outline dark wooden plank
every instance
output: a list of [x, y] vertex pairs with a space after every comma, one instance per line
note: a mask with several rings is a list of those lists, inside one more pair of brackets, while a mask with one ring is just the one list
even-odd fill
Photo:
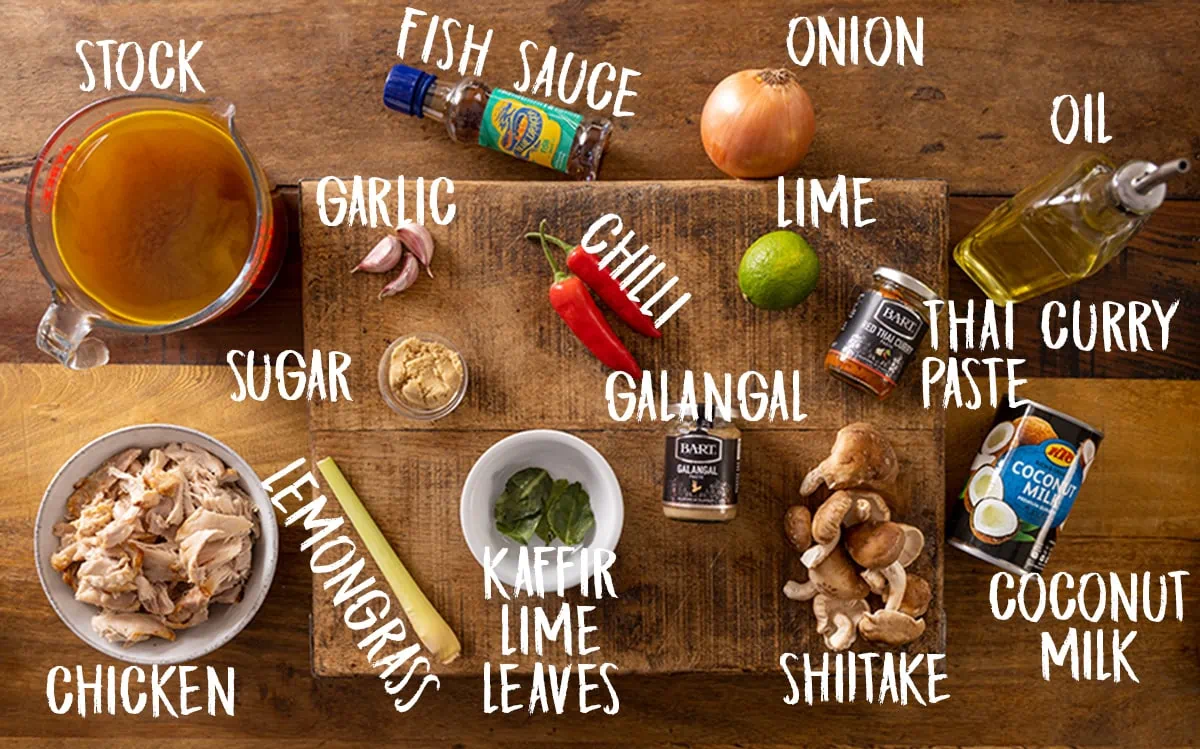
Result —
[[429, 227], [438, 247], [433, 262], [434, 278], [423, 278], [404, 294], [381, 301], [376, 297], [387, 278], [349, 271], [387, 230], [356, 226], [326, 227], [316, 218], [316, 182], [302, 183], [302, 242], [305, 265], [305, 345], [309, 348], [344, 351], [358, 364], [348, 375], [354, 402], [311, 402], [313, 429], [401, 429], [416, 426], [394, 414], [378, 396], [377, 363], [387, 345], [398, 336], [423, 330], [443, 335], [462, 349], [472, 377], [464, 402], [454, 414], [422, 428], [447, 429], [593, 428], [611, 421], [604, 398], [606, 371], [567, 329], [546, 300], [552, 273], [539, 247], [522, 236], [543, 217], [551, 217], [554, 231], [577, 239], [597, 217], [616, 212], [635, 235], [634, 249], [646, 243], [667, 268], [641, 295], [645, 300], [672, 275], [680, 280], [655, 310], [659, 315], [686, 291], [692, 297], [655, 340], [630, 334], [617, 322], [618, 333], [646, 371], [681, 377], [684, 370], [738, 376], [745, 370], [799, 372], [807, 427], [836, 429], [857, 418], [909, 428], [934, 426], [934, 412], [922, 409], [919, 388], [909, 383], [884, 402], [862, 396], [824, 374], [823, 358], [874, 267], [889, 262], [938, 289], [944, 277], [945, 201], [942, 182], [882, 181], [869, 186], [880, 220], [859, 230], [826, 224], [805, 230], [822, 263], [819, 284], [802, 306], [783, 312], [760, 311], [742, 299], [736, 282], [740, 253], [774, 224], [774, 189], [761, 183], [696, 181], [692, 182], [575, 184], [467, 182], [456, 185], [457, 218], [447, 227]]
[[[805, 232], [822, 259], [821, 283], [801, 308], [780, 314], [756, 310], [741, 299], [735, 281], [739, 253], [773, 222], [774, 188], [769, 184], [697, 181], [666, 183], [625, 182], [578, 186], [468, 182], [456, 185], [457, 217], [449, 227], [430, 227], [439, 247], [433, 261], [434, 275], [394, 299], [375, 299], [383, 279], [348, 272], [382, 231], [359, 227], [326, 228], [315, 216], [316, 183], [301, 183], [306, 347], [347, 352], [358, 362], [376, 360], [392, 337], [421, 330], [442, 334], [462, 347], [472, 375], [467, 397], [456, 413], [432, 425], [400, 419], [375, 395], [376, 373], [363, 366], [349, 376], [354, 402], [309, 403], [315, 455], [335, 454], [362, 495], [376, 498], [376, 520], [417, 568], [442, 569], [449, 580], [480, 579], [478, 565], [452, 533], [443, 544], [428, 541], [456, 523], [458, 492], [471, 463], [505, 431], [532, 428], [581, 429], [613, 466], [625, 494], [626, 518], [617, 573], [635, 596], [600, 606], [602, 655], [631, 673], [770, 670], [789, 636], [812, 641], [812, 614], [780, 597], [784, 581], [801, 573], [778, 528], [802, 475], [826, 455], [836, 430], [849, 421], [873, 420], [890, 433], [908, 467], [898, 497], [915, 499], [905, 517], [933, 539], [941, 536], [941, 506], [926, 493], [941, 483], [940, 411], [923, 409], [912, 387], [882, 403], [847, 389], [824, 373], [821, 361], [870, 269], [886, 261], [941, 287], [946, 233], [944, 184], [918, 181], [880, 181], [869, 188], [881, 219], [864, 230], [828, 225]], [[575, 237], [602, 214], [614, 212], [680, 279], [678, 288], [694, 295], [657, 341], [622, 335], [649, 371], [683, 372], [799, 371], [806, 419], [802, 424], [747, 424], [743, 455], [746, 511], [728, 528], [693, 529], [664, 519], [659, 506], [663, 429], [647, 423], [621, 429], [611, 421], [603, 399], [605, 371], [573, 338], [544, 300], [550, 272], [540, 251], [521, 236], [542, 215], [552, 216], [560, 232]], [[497, 602], [484, 603], [481, 585], [436, 590], [440, 604], [463, 636], [465, 653], [452, 672], [473, 671], [497, 650]], [[333, 675], [370, 672], [322, 587], [314, 585], [314, 656], [317, 673]], [[939, 649], [944, 631], [936, 605], [918, 649]], [[932, 543], [919, 570], [938, 590], [940, 555]]]
[[[1171, 378], [1186, 379], [1200, 378], [1200, 320], [1188, 311], [1200, 305], [1200, 286], [1196, 283], [1200, 266], [1200, 203], [1175, 201], [1164, 204], [1122, 254], [1092, 277], [1070, 287], [1015, 305], [1014, 352], [1005, 356], [1027, 360], [1018, 373], [1033, 376]], [[1041, 329], [1043, 305], [1056, 300], [1066, 305], [1068, 327], [1074, 303], [1081, 303], [1083, 321], [1087, 323], [1089, 305], [1110, 301], [1120, 303], [1159, 301], [1164, 310], [1177, 300], [1181, 303], [1171, 322], [1169, 345], [1162, 351], [1153, 313], [1149, 338], [1154, 351], [1104, 351], [1102, 341], [1090, 351], [1079, 350], [1069, 337], [1065, 347], [1054, 351], [1044, 345]], [[956, 198], [951, 201], [951, 247], [972, 229], [1001, 201], [996, 199]], [[966, 301], [974, 299], [979, 315], [986, 295], [951, 261], [950, 295], [964, 314]], [[1127, 322], [1120, 323], [1128, 347]]]
[[[422, 10], [476, 25], [476, 39], [489, 27], [494, 33], [483, 76], [494, 85], [509, 86], [523, 78], [519, 44], [526, 39], [596, 62], [606, 61], [641, 72], [631, 83], [638, 96], [627, 103], [636, 116], [619, 120], [604, 179], [680, 179], [717, 177], [699, 142], [699, 114], [713, 85], [737, 69], [757, 64], [796, 69], [817, 108], [817, 140], [802, 167], [804, 174], [947, 179], [959, 194], [1012, 194], [1076, 148], [1058, 144], [1048, 127], [1052, 101], [1056, 95], [1106, 91], [1108, 148], [1116, 158], [1164, 158], [1199, 153], [1191, 83], [1200, 78], [1200, 64], [1190, 43], [1200, 34], [1200, 19], [1189, 2], [1031, 3], [1015, 8], [1003, 0], [950, 4], [933, 0], [894, 0], [885, 15], [925, 19], [925, 65], [796, 68], [787, 58], [788, 21], [797, 14], [859, 15], [861, 23], [879, 11], [871, 5], [807, 6], [760, 0], [738, 3], [735, 23], [722, 5], [700, 0], [646, 5], [638, 0], [512, 4], [445, 0]], [[414, 122], [382, 107], [381, 83], [395, 56], [404, 9], [377, 3], [333, 4], [288, 0], [262, 0], [248, 13], [244, 7], [205, 0], [174, 3], [169, 18], [133, 1], [98, 3], [11, 2], [0, 36], [0, 48], [14, 52], [1, 72], [0, 163], [30, 159], [60, 120], [99, 94], [79, 91], [84, 72], [73, 48], [85, 28], [147, 43], [184, 36], [205, 41], [193, 64], [207, 92], [237, 103], [240, 129], [272, 178], [283, 184], [331, 173], [442, 175], [458, 179], [547, 179], [540, 168], [450, 142], [436, 124]], [[1199, 171], [1175, 187], [1176, 194], [1200, 196]], [[407, 61], [414, 60], [424, 26], [412, 33]]]
[[[378, 680], [369, 678], [315, 678], [310, 671], [307, 629], [301, 624], [310, 591], [306, 556], [294, 551], [305, 537], [288, 528], [282, 535], [283, 553], [272, 593], [250, 627], [205, 662], [236, 667], [238, 682], [236, 718], [197, 715], [171, 723], [173, 739], [234, 742], [252, 737], [280, 741], [378, 742], [381, 731], [396, 745], [562, 746], [565, 736], [621, 736], [621, 745], [751, 746], [787, 737], [789, 746], [867, 745], [1008, 746], [1015, 740], [1012, 714], [1021, 714], [1020, 746], [1184, 746], [1196, 736], [1195, 704], [1200, 673], [1200, 626], [1194, 618], [1143, 626], [1129, 656], [1142, 684], [1074, 682], [1060, 676], [1048, 683], [1040, 681], [1039, 625], [991, 620], [985, 585], [994, 568], [958, 553], [947, 558], [947, 618], [960, 624], [949, 635], [947, 701], [931, 708], [867, 705], [785, 706], [788, 683], [781, 673], [760, 676], [690, 675], [616, 677], [621, 711], [597, 724], [595, 714], [580, 716], [572, 706], [562, 715], [483, 715], [481, 675], [448, 679], [409, 713], [398, 716]], [[7, 678], [0, 685], [0, 700], [26, 710], [21, 721], [4, 723], [3, 734], [13, 737], [96, 737], [161, 738], [163, 723], [145, 716], [90, 716], [84, 720], [51, 715], [45, 706], [45, 675], [52, 666], [110, 664], [71, 636], [40, 599], [27, 602], [6, 598], [0, 605], [7, 626], [0, 630], [0, 642], [11, 655]], [[1101, 557], [1115, 571], [1195, 569], [1200, 562], [1200, 543], [1180, 539], [1131, 539], [1114, 548], [1112, 539], [1073, 536], [1055, 551], [1055, 568], [1080, 573], [1093, 570]], [[15, 557], [3, 570], [7, 579], [41, 596], [27, 560], [31, 524], [5, 525]], [[1196, 585], [1184, 585], [1185, 613], [1200, 605]], [[1060, 624], [1045, 627], [1059, 638], [1066, 632]], [[519, 695], [529, 693], [527, 676]]]
[[[669, 521], [661, 512], [662, 432], [617, 430], [575, 432], [606, 456], [622, 487], [625, 516], [613, 577], [619, 599], [587, 600], [572, 591], [562, 601], [597, 607], [591, 621], [600, 629], [588, 638], [600, 651], [577, 662], [616, 663], [622, 674], [694, 672], [774, 672], [781, 651], [822, 650], [809, 605], [790, 601], [780, 593], [787, 579], [805, 579], [804, 567], [781, 533], [785, 509], [799, 500], [797, 488], [807, 470], [827, 455], [835, 433], [831, 430], [797, 429], [745, 430], [738, 518], [727, 525], [698, 526]], [[459, 532], [459, 502], [463, 481], [473, 462], [504, 433], [471, 430], [463, 432], [397, 431], [314, 431], [314, 456], [333, 455], [402, 559], [460, 637], [464, 655], [441, 672], [453, 674], [480, 674], [485, 661], [499, 662], [502, 600], [484, 600], [483, 573]], [[922, 529], [929, 541], [910, 571], [930, 581], [936, 597], [926, 618], [926, 633], [908, 648], [913, 652], [939, 652], [944, 648], [945, 628], [940, 604], [942, 506], [930, 494], [941, 489], [941, 451], [930, 444], [930, 430], [894, 430], [889, 433], [902, 465], [896, 496], [913, 499], [912, 507], [897, 517]], [[342, 624], [343, 609], [333, 607], [332, 594], [313, 579], [313, 667], [318, 675], [337, 676], [374, 673], [355, 645], [361, 639]], [[548, 615], [559, 611], [559, 597], [549, 594], [546, 603], [521, 596], [514, 605], [543, 605]], [[527, 672], [538, 656], [503, 657]], [[368, 558], [368, 573], [382, 578]]]

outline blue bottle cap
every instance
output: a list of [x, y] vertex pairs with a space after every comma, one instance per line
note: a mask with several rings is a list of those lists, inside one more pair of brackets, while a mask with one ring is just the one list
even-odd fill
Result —
[[422, 117], [424, 96], [436, 80], [436, 76], [402, 64], [396, 64], [391, 69], [385, 83], [383, 98], [384, 104], [389, 108], [413, 116]]

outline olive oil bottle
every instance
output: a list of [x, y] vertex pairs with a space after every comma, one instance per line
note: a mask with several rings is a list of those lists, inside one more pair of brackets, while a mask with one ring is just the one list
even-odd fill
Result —
[[1165, 198], [1167, 180], [1190, 169], [1187, 159], [1175, 159], [1160, 166], [1144, 161], [1131, 161], [1118, 168], [1103, 154], [1084, 153], [999, 206], [954, 249], [954, 259], [995, 303], [1020, 302], [1090, 277], [1118, 255]]

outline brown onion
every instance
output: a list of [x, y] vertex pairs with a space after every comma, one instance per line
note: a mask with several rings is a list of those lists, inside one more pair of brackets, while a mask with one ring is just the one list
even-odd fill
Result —
[[794, 76], [786, 69], [742, 70], [729, 76], [715, 87], [706, 101], [701, 118], [701, 136], [705, 150], [714, 164], [725, 173], [738, 178], [768, 178], [783, 174], [797, 167], [808, 151], [815, 131], [815, 116], [810, 98]]

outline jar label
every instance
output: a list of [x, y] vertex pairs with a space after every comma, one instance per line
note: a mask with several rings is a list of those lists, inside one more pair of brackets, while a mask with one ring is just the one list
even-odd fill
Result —
[[851, 359], [874, 371], [894, 384], [898, 381], [928, 327], [922, 316], [910, 306], [900, 301], [888, 298], [875, 289], [861, 294], [848, 319], [831, 348], [845, 358]]
[[998, 409], [992, 427], [972, 463], [973, 467], [959, 496], [963, 503], [947, 537], [952, 544], [1010, 570], [1024, 572], [1042, 572], [1054, 546], [1059, 527], [1064, 523], [1090, 470], [1103, 435], [1088, 426], [1031, 401], [1015, 406], [1010, 399]]
[[582, 115], [501, 89], [493, 89], [486, 105], [480, 129], [478, 144], [520, 159], [533, 162], [566, 173], [575, 134], [582, 123]]
[[736, 505], [737, 499], [740, 456], [740, 438], [718, 438], [700, 429], [690, 434], [678, 436], [669, 436], [666, 440], [666, 449], [663, 502], [675, 506], [693, 506], [726, 507]]

